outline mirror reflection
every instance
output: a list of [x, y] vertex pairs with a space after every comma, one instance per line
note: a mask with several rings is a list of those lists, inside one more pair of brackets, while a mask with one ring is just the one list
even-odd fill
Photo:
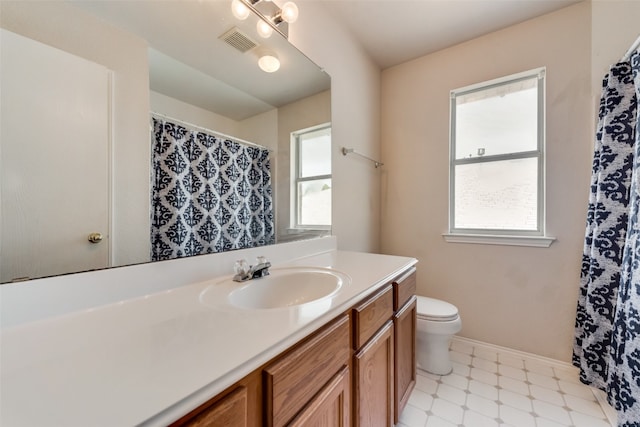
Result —
[[[231, 1], [198, 2], [152, 1], [0, 1], [1, 46], [0, 201], [0, 283], [247, 247], [330, 233], [331, 192], [330, 151], [330, 77], [274, 31], [267, 39], [258, 34], [258, 18], [255, 14], [242, 21], [231, 14]], [[265, 73], [258, 65], [258, 59], [266, 55], [278, 58], [279, 70]], [[242, 47], [228, 38], [250, 44]]]

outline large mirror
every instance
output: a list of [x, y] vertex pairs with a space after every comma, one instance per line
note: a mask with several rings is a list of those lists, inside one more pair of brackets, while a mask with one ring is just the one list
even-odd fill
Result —
[[[243, 21], [231, 14], [231, 1], [126, 1], [3, 0], [0, 4], [1, 47], [0, 208], [0, 283], [153, 261], [152, 227], [164, 213], [154, 203], [154, 196], [170, 180], [188, 188], [220, 181], [222, 176], [246, 173], [249, 184], [269, 182], [269, 198], [263, 205], [271, 209], [273, 237], [248, 244], [221, 244], [214, 250], [179, 250], [171, 256], [185, 256], [317, 236], [330, 233], [330, 219], [315, 211], [330, 202], [330, 168], [315, 163], [331, 157], [323, 154], [330, 145], [330, 77], [276, 32], [266, 39], [257, 34], [258, 16], [253, 13]], [[214, 155], [223, 158], [239, 156], [236, 164], [249, 164], [244, 172], [220, 166], [214, 176], [185, 178], [177, 164], [183, 162], [200, 173], [202, 168], [194, 153], [217, 143]], [[254, 229], [261, 227], [254, 212], [240, 214], [235, 202], [226, 202], [224, 213], [233, 224], [250, 223]], [[280, 69], [267, 73], [258, 67], [258, 57], [268, 54], [279, 58]], [[202, 144], [177, 156], [172, 151], [186, 137]], [[267, 195], [267, 187], [238, 194], [254, 203], [253, 191]], [[183, 198], [182, 190], [172, 189], [170, 204]], [[158, 168], [158, 160], [178, 175], [168, 176]], [[267, 172], [256, 179], [256, 163], [262, 168], [268, 163]], [[181, 234], [184, 230], [166, 226], [165, 233]], [[215, 195], [204, 199], [211, 203], [221, 203]], [[304, 175], [303, 171], [324, 171], [319, 175]], [[311, 162], [300, 168], [303, 157]]]

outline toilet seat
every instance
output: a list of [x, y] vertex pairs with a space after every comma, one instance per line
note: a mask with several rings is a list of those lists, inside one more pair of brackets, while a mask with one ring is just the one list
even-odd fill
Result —
[[458, 310], [454, 305], [447, 302], [427, 297], [417, 296], [417, 318], [425, 320], [442, 322], [455, 320], [458, 316]]

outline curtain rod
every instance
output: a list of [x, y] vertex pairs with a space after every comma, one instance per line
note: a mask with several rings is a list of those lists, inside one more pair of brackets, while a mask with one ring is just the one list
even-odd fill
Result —
[[185, 121], [172, 117], [159, 113], [151, 111], [151, 115], [157, 118], [166, 119], [188, 127], [194, 128], [190, 130], [195, 130], [204, 131], [217, 137], [221, 137], [222, 139], [226, 139], [245, 144], [262, 149], [268, 150], [268, 151], [273, 153], [275, 151], [273, 149], [248, 141], [232, 136], [222, 133]]
[[624, 56], [623, 55], [622, 61], [626, 61], [630, 59], [632, 54], [640, 47], [640, 35], [636, 40], [631, 46]]
[[381, 162], [371, 158], [356, 151], [355, 149], [351, 148], [342, 147], [342, 153], [345, 157], [349, 154], [354, 154], [370, 161], [374, 163], [375, 168], [379, 168], [379, 167], [384, 165], [385, 164]]

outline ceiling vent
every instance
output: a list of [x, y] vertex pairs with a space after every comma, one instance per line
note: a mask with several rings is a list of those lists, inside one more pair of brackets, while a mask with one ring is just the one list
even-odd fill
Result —
[[222, 40], [239, 51], [244, 53], [252, 49], [258, 45], [250, 38], [245, 34], [240, 31], [237, 27], [234, 27], [219, 37]]

